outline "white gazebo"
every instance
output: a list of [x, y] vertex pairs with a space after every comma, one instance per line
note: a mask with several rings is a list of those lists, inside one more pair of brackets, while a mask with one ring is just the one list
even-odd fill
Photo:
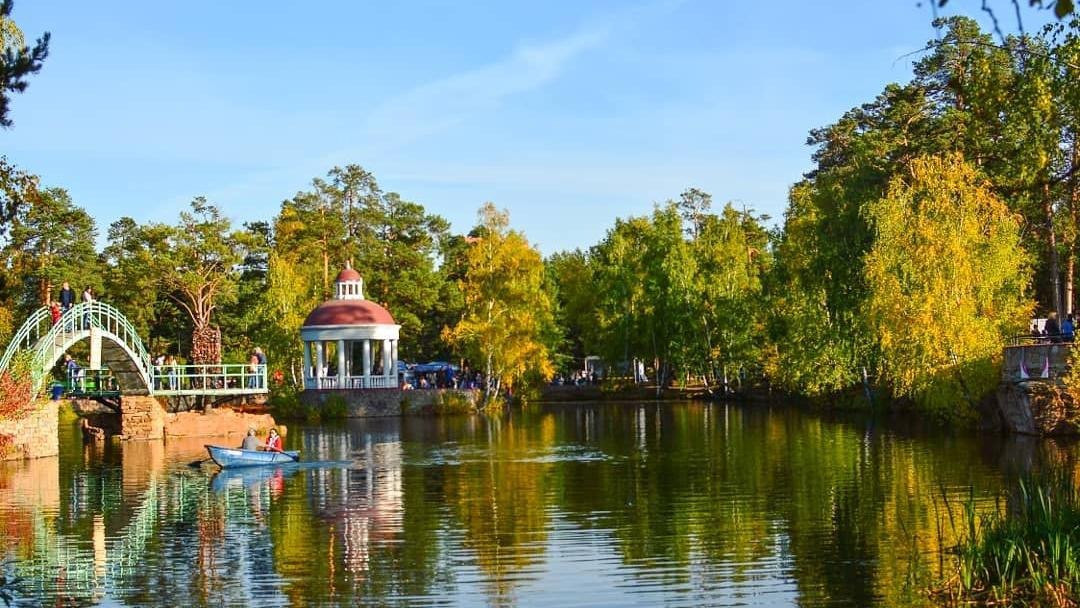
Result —
[[397, 388], [398, 344], [400, 328], [386, 309], [373, 302], [364, 299], [362, 277], [348, 263], [335, 280], [335, 297], [319, 306], [308, 315], [301, 330], [303, 349], [305, 389], [313, 390], [375, 389]]

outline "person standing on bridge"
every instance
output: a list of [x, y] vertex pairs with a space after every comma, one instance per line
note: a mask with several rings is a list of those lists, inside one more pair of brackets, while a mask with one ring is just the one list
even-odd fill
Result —
[[249, 358], [248, 370], [249, 372], [247, 384], [247, 389], [253, 389], [257, 388], [257, 382], [259, 371], [259, 360], [257, 355], [254, 351]]
[[73, 307], [75, 302], [75, 296], [74, 292], [71, 288], [69, 283], [65, 281], [62, 285], [59, 296], [60, 298], [60, 304], [64, 313], [65, 313]]
[[58, 323], [62, 315], [60, 303], [54, 301], [51, 303], [49, 312], [50, 312], [51, 321], [54, 326]]
[[267, 362], [267, 358], [260, 346], [255, 348], [254, 353], [258, 360], [259, 370], [257, 377], [257, 388], [265, 388], [262, 384], [262, 380], [265, 376]]
[[170, 391], [177, 391], [179, 388], [179, 371], [176, 358], [171, 353], [165, 360], [164, 364], [166, 368], [166, 372], [168, 377], [168, 385]]
[[281, 438], [273, 427], [269, 432], [269, 435], [266, 441], [265, 447], [265, 451], [282, 452], [282, 443]]
[[[83, 293], [83, 303], [91, 303], [94, 299], [91, 287], [87, 286]], [[90, 329], [90, 318], [91, 318], [89, 310], [87, 310], [84, 315], [83, 321], [84, 329]]]
[[74, 390], [78, 383], [80, 390], [82, 387], [82, 382], [83, 376], [81, 368], [76, 361], [72, 358], [70, 354], [65, 354], [65, 368], [69, 382], [69, 390]]

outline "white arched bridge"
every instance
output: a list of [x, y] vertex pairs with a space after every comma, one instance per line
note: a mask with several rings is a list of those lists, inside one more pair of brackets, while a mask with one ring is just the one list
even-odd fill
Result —
[[77, 343], [88, 340], [90, 347], [89, 365], [66, 373], [65, 392], [74, 396], [103, 397], [127, 395], [178, 396], [223, 396], [261, 394], [267, 393], [266, 365], [232, 364], [188, 365], [155, 365], [133, 325], [115, 307], [100, 301], [78, 303], [67, 310], [55, 324], [47, 307], [38, 308], [26, 321], [15, 335], [0, 359], [0, 372], [6, 370], [17, 357], [25, 357], [31, 369], [34, 396], [39, 394], [53, 382], [53, 371], [64, 354]]

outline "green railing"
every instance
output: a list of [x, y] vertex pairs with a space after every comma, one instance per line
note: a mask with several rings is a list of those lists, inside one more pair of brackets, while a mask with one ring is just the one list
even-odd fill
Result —
[[265, 365], [233, 364], [212, 364], [208, 365], [171, 365], [152, 367], [153, 384], [150, 391], [154, 395], [166, 396], [181, 395], [211, 395], [254, 394], [267, 392], [267, 371]]
[[48, 307], [41, 307], [35, 311], [23, 324], [10, 342], [0, 360], [0, 371], [5, 370], [17, 352], [24, 350], [31, 350], [44, 334], [48, 333], [52, 326], [51, 317]]

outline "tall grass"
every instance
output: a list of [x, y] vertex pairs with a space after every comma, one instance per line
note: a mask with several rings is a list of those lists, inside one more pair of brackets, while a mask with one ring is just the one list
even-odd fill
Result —
[[954, 523], [964, 527], [959, 532], [960, 540], [954, 549], [954, 567], [949, 578], [932, 593], [940, 601], [955, 604], [1066, 606], [1077, 606], [1077, 594], [1080, 589], [1080, 494], [1068, 474], [1058, 474], [1050, 477], [1024, 479], [1007, 497], [1004, 507], [984, 514], [977, 513], [973, 496], [964, 502], [962, 516]]

